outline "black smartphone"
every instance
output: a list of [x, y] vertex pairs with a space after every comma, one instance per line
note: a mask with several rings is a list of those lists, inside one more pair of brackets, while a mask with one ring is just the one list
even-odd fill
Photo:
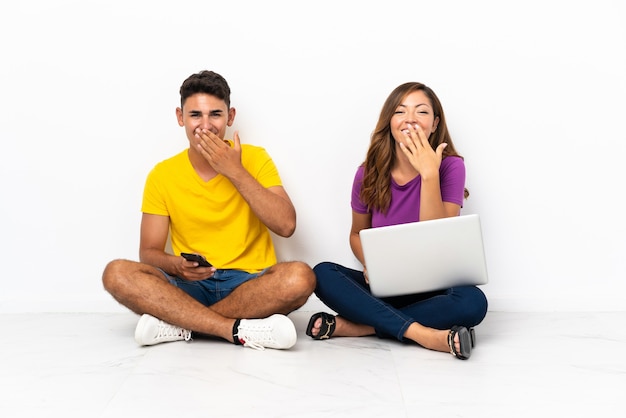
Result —
[[205, 259], [205, 257], [199, 254], [191, 253], [181, 253], [181, 256], [185, 258], [186, 260], [190, 261], [194, 261], [199, 263], [199, 266], [206, 267], [210, 267], [213, 265]]

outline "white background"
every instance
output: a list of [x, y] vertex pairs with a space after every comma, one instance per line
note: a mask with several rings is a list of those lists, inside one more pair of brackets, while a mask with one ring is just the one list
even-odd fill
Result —
[[237, 116], [234, 127], [245, 142], [265, 146], [275, 161], [298, 212], [298, 228], [293, 238], [276, 240], [280, 259], [301, 259], [313, 265], [326, 260], [359, 266], [349, 250], [350, 190], [354, 171], [363, 159], [382, 104], [393, 88], [406, 81], [422, 81], [434, 89], [441, 98], [456, 147], [466, 160], [470, 196], [462, 213], [481, 215], [491, 283], [483, 287], [494, 310], [612, 310], [625, 308], [626, 230], [623, 212], [626, 96], [626, 7], [624, 1], [441, 1], [391, 0], [383, 2], [351, 1], [59, 1], [3, 2], [0, 8], [0, 170], [1, 268], [0, 312], [53, 311], [118, 311], [123, 309], [102, 289], [101, 270], [113, 258], [137, 259], [141, 196], [146, 175], [155, 163], [187, 147], [186, 137], [174, 118], [180, 84], [190, 74], [207, 68], [219, 72], [229, 81]]

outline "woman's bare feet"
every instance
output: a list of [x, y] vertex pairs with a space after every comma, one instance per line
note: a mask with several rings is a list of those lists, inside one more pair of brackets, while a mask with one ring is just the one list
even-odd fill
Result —
[[[450, 347], [448, 344], [448, 340], [449, 330], [439, 330], [427, 327], [424, 326], [414, 321], [408, 328], [404, 335], [407, 338], [426, 348], [437, 351], [450, 352]], [[458, 334], [454, 336], [454, 342], [457, 353], [461, 351], [461, 346]]]
[[[324, 318], [321, 315], [314, 320], [307, 331], [307, 334], [316, 339], [323, 328], [329, 337], [358, 337], [371, 335], [375, 335], [375, 329], [370, 326], [351, 322], [339, 316], [333, 316], [329, 314], [323, 314], [328, 316], [328, 321], [334, 319], [334, 331], [330, 325], [323, 327]], [[426, 327], [414, 321], [405, 332], [404, 337], [411, 340], [428, 349], [444, 352], [452, 352], [448, 340], [450, 334], [450, 330], [442, 330]], [[462, 353], [460, 338], [458, 333], [454, 333], [454, 348], [457, 353]]]

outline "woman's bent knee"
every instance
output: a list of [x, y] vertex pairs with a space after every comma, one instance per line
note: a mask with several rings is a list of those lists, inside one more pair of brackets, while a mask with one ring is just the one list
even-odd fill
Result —
[[472, 303], [468, 306], [470, 306], [468, 314], [471, 318], [472, 326], [479, 325], [486, 316], [488, 309], [488, 301], [483, 291], [477, 287], [472, 287]]
[[335, 263], [329, 262], [322, 262], [313, 267], [313, 271], [317, 281], [321, 281], [325, 280], [329, 278], [333, 278], [336, 276], [337, 266]]
[[332, 262], [325, 261], [319, 263], [315, 266], [314, 266], [313, 270], [315, 273], [317, 275], [321, 273], [325, 272], [335, 267], [337, 265], [336, 264]]

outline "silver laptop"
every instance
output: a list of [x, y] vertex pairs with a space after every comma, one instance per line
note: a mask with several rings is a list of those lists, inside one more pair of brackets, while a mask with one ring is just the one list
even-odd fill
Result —
[[372, 295], [379, 297], [385, 297], [434, 291], [462, 285], [482, 285], [488, 282], [487, 271], [480, 220], [477, 214], [466, 215], [383, 227], [364, 229], [359, 232]]

